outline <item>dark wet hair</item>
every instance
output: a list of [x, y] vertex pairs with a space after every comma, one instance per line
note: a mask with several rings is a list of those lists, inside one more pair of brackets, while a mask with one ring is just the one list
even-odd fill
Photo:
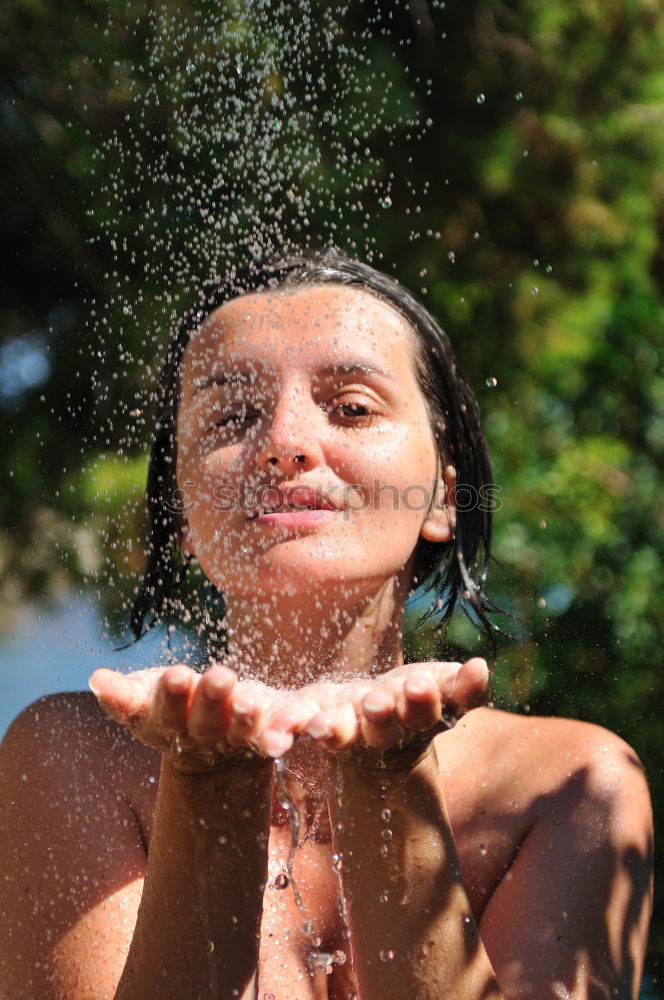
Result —
[[448, 337], [422, 304], [393, 279], [360, 262], [330, 251], [263, 262], [255, 262], [230, 274], [224, 283], [203, 289], [199, 303], [187, 315], [171, 341], [158, 386], [158, 414], [149, 465], [147, 491], [149, 534], [146, 569], [131, 610], [130, 628], [136, 639], [155, 623], [167, 620], [182, 603], [175, 598], [187, 564], [179, 552], [183, 519], [172, 499], [177, 496], [176, 467], [176, 425], [183, 355], [191, 337], [209, 315], [231, 299], [262, 290], [341, 284], [365, 289], [391, 305], [405, 318], [415, 335], [415, 363], [417, 379], [426, 402], [441, 464], [452, 464], [456, 469], [458, 499], [455, 536], [448, 544], [420, 540], [415, 555], [412, 584], [431, 595], [431, 602], [422, 619], [434, 618], [441, 626], [449, 620], [457, 602], [483, 627], [493, 646], [497, 627], [487, 615], [498, 610], [485, 596], [484, 589], [491, 549], [492, 503], [491, 465], [487, 445], [480, 426], [478, 404], [469, 385], [458, 366]]

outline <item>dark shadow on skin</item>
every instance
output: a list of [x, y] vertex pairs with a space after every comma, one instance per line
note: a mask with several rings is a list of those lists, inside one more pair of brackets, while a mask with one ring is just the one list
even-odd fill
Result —
[[[588, 1000], [605, 1000], [609, 997], [630, 998], [637, 959], [634, 938], [636, 932], [642, 933], [644, 910], [649, 908], [654, 841], [650, 835], [645, 851], [634, 842], [618, 850], [609, 834], [617, 814], [616, 799], [611, 794], [612, 777], [605, 789], [598, 793], [598, 777], [585, 766], [578, 766], [557, 789], [534, 799], [531, 808], [521, 816], [525, 829], [515, 852], [498, 859], [487, 856], [486, 863], [493, 864], [496, 883], [484, 900], [475, 893], [477, 919], [481, 926], [482, 913], [499, 899], [502, 881], [508, 873], [518, 877], [520, 863], [529, 851], [536, 851], [534, 859], [551, 872], [551, 893], [556, 891], [555, 875], [562, 867], [581, 874], [591, 866], [601, 865], [607, 873], [594, 890], [593, 911], [604, 915], [587, 944], [592, 947], [599, 939], [607, 943], [612, 889], [619, 878], [626, 878], [629, 887], [627, 900], [621, 919], [621, 963], [616, 969], [610, 964], [607, 947], [601, 957], [601, 969], [596, 969], [605, 981], [590, 984]], [[492, 843], [513, 838], [514, 812], [505, 809], [503, 825], [494, 818], [490, 827], [486, 822], [478, 836], [472, 829], [472, 820], [456, 833], [459, 837]], [[550, 852], [545, 845], [548, 834], [555, 835], [556, 823], [565, 823], [567, 837]], [[472, 898], [477, 869], [471, 870], [472, 852], [466, 851], [465, 880]], [[579, 968], [587, 957], [586, 942], [565, 967]], [[629, 768], [642, 773], [642, 768], [634, 755], [626, 749], [625, 761]], [[553, 930], [553, 936], [561, 942], [567, 929], [563, 916]], [[559, 993], [552, 990], [545, 994], [539, 993], [538, 1000], [559, 1000]], [[575, 899], [571, 895], [559, 909], [572, 911]], [[489, 955], [498, 967], [498, 955], [491, 956], [491, 947], [485, 943]], [[515, 954], [508, 957], [527, 961], [528, 956]], [[579, 820], [582, 828], [575, 837], [574, 826]], [[556, 978], [556, 969], [552, 968], [551, 987]], [[573, 893], [574, 879], [566, 881]], [[559, 869], [556, 855], [561, 856]], [[515, 949], [520, 946], [515, 936]], [[588, 815], [595, 819], [589, 824]]]
[[[408, 776], [409, 794], [401, 797], [398, 813], [393, 813], [390, 823], [394, 835], [390, 843], [391, 860], [389, 874], [386, 870], [387, 862], [379, 856], [380, 830], [376, 835], [376, 849], [373, 856], [363, 860], [363, 869], [355, 884], [356, 905], [350, 897], [351, 938], [355, 926], [362, 921], [365, 927], [380, 927], [385, 910], [385, 904], [380, 903], [378, 887], [385, 885], [394, 900], [410, 896], [408, 916], [410, 937], [425, 944], [431, 939], [430, 929], [450, 906], [452, 894], [458, 891], [461, 875], [458, 869], [458, 879], [450, 882], [448, 865], [450, 852], [457, 857], [451, 832], [441, 820], [437, 790], [432, 789], [432, 774], [418, 773], [419, 766]], [[439, 954], [440, 977], [432, 960], [436, 954], [431, 948], [425, 957], [423, 952], [409, 958], [414, 967], [420, 966], [424, 977], [419, 995], [438, 998], [448, 994], [445, 954]], [[434, 844], [429, 863], [424, 856], [415, 864], [405, 862], [405, 850], [412, 852], [412, 845], [405, 845], [399, 834], [399, 828], [405, 820], [409, 828], [414, 821], [421, 833], [420, 841]], [[457, 937], [451, 947], [464, 946], [467, 965], [471, 964], [483, 945], [475, 921], [470, 912], [459, 928], [461, 941]], [[495, 996], [495, 979], [490, 975], [477, 997]], [[377, 791], [385, 771], [376, 771], [376, 787]], [[368, 965], [358, 978], [371, 977], [372, 969]], [[400, 959], [397, 943], [394, 963]], [[344, 823], [352, 823], [351, 816], [344, 816]], [[442, 866], [436, 860], [440, 857], [447, 859]], [[371, 947], [371, 952], [378, 955], [379, 947]]]

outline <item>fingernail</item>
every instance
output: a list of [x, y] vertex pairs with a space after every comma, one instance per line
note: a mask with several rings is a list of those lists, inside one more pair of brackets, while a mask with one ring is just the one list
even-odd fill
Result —
[[266, 754], [271, 757], [276, 758], [283, 756], [291, 748], [293, 740], [289, 734], [277, 733], [269, 733], [264, 735], [263, 740], [263, 747]]
[[370, 694], [364, 697], [363, 706], [366, 711], [373, 713], [382, 713], [388, 709], [387, 703], [381, 698], [376, 699], [373, 695]]
[[100, 697], [100, 691], [94, 684], [91, 677], [87, 682], [90, 689], [94, 695], [98, 698]]
[[407, 685], [408, 691], [415, 694], [424, 694], [429, 690], [429, 686], [425, 678], [413, 676], [407, 679]]
[[235, 702], [233, 706], [233, 715], [245, 719], [252, 714], [254, 707], [252, 703], [239, 703]]
[[207, 680], [204, 692], [206, 697], [211, 700], [222, 700], [225, 696], [227, 692], [227, 685], [224, 680], [212, 677]]
[[172, 694], [177, 695], [185, 693], [189, 687], [189, 683], [188, 678], [180, 676], [170, 676], [165, 679], [165, 683], [169, 692]]
[[325, 719], [319, 719], [313, 718], [308, 724], [305, 731], [313, 738], [317, 740], [328, 739], [332, 736], [332, 730], [330, 721]]

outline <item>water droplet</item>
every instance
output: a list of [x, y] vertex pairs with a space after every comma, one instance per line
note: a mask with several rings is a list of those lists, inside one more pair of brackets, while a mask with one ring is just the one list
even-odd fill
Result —
[[307, 963], [310, 970], [322, 970], [329, 975], [333, 970], [333, 955], [329, 953], [316, 950], [311, 952], [307, 959]]
[[447, 255], [448, 259], [451, 263], [454, 263], [456, 258], [455, 256], [455, 252], [453, 251], [449, 251]]
[[287, 888], [290, 882], [288, 875], [284, 873], [279, 873], [276, 877], [274, 882], [275, 888], [279, 890], [283, 890]]
[[342, 949], [338, 949], [333, 953], [332, 958], [333, 964], [340, 965], [345, 965], [347, 958], [346, 954]]
[[395, 958], [395, 953], [393, 949], [384, 949], [380, 951], [379, 956], [381, 962], [386, 962], [391, 961]]
[[474, 231], [472, 235], [473, 235], [473, 240], [479, 240], [480, 236], [480, 234], [478, 231]]
[[537, 599], [537, 605], [541, 608], [545, 608], [547, 603], [545, 598], [541, 597]]
[[479, 93], [476, 98], [476, 103], [480, 105], [484, 104], [486, 99], [486, 97], [484, 93]]
[[390, 841], [393, 836], [392, 830], [388, 828], [381, 832], [381, 838], [385, 841]]
[[498, 381], [496, 377], [488, 377], [485, 381], [486, 386], [492, 388], [492, 387], [496, 387], [498, 383]]
[[333, 854], [333, 862], [332, 866], [334, 871], [338, 872], [342, 871], [343, 867], [343, 858], [341, 854]]
[[379, 894], [379, 902], [383, 903], [384, 904], [388, 902], [389, 900], [389, 894], [387, 890], [385, 890]]
[[515, 100], [519, 102], [523, 100], [523, 94], [520, 90], [515, 93]]
[[385, 195], [379, 199], [379, 205], [384, 209], [390, 208], [392, 205], [392, 200], [389, 195]]
[[463, 919], [464, 924], [470, 924], [471, 920], [471, 918], [469, 915], [465, 915]]
[[537, 295], [539, 294], [539, 290], [538, 286], [532, 286], [531, 290], [531, 294], [533, 295]]
[[545, 273], [550, 274], [552, 273], [552, 266], [550, 265], [546, 265], [545, 268]]
[[542, 519], [539, 523], [539, 527], [542, 529], [546, 529], [547, 528], [547, 524], [546, 520]]
[[482, 844], [479, 845], [479, 851], [482, 857], [487, 855], [487, 850], [486, 845], [482, 843]]
[[381, 815], [382, 821], [389, 822], [392, 816], [391, 810], [388, 808], [382, 810]]
[[381, 856], [385, 857], [388, 855], [389, 851], [387, 844], [383, 844], [380, 849], [380, 852]]
[[207, 953], [210, 954], [214, 951], [215, 946], [213, 941], [211, 940], [210, 940], [206, 942], [205, 948]]

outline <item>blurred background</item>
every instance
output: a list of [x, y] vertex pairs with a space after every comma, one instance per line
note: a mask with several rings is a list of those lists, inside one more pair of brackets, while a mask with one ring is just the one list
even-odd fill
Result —
[[[0, 411], [4, 443], [0, 453], [0, 730], [27, 702], [48, 691], [80, 687], [95, 666], [132, 667], [164, 658], [164, 630], [121, 652], [127, 605], [143, 562], [143, 492], [154, 400], [152, 386], [172, 327], [204, 281], [253, 256], [297, 246], [333, 245], [397, 276], [439, 316], [480, 399], [500, 492], [491, 594], [513, 615], [495, 667], [496, 703], [517, 711], [572, 716], [607, 725], [634, 746], [646, 765], [658, 812], [663, 808], [662, 587], [664, 408], [662, 353], [664, 262], [664, 9], [657, 0], [408, 0], [343, 4], [322, 0], [174, 0], [129, 2], [16, 0], [0, 9], [0, 132], [3, 265], [0, 271]], [[643, 997], [663, 997], [664, 915], [658, 894]], [[446, 640], [450, 648], [483, 649], [474, 626], [458, 616]], [[446, 647], [425, 629], [409, 639], [414, 652], [440, 652]]]

